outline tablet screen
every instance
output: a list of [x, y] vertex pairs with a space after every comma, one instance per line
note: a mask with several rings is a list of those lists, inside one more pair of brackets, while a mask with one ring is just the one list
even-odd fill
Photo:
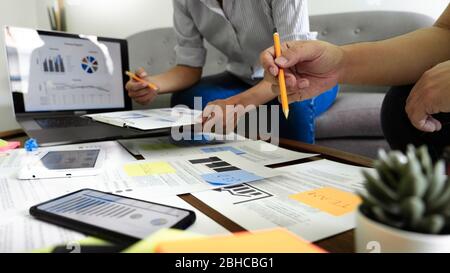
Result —
[[94, 168], [100, 152], [100, 150], [74, 150], [72, 151], [52, 151], [47, 153], [41, 160], [42, 164], [49, 170], [58, 170], [77, 169]]
[[144, 239], [154, 232], [164, 228], [170, 228], [189, 215], [189, 211], [134, 199], [91, 190], [84, 190], [39, 206], [38, 209], [46, 212], [105, 229], [130, 236], [135, 238]]

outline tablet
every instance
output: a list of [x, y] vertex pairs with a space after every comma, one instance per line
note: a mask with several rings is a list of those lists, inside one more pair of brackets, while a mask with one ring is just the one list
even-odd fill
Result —
[[89, 235], [101, 238], [114, 243], [123, 244], [131, 244], [143, 239], [148, 238], [151, 234], [164, 228], [171, 228], [184, 229], [190, 226], [195, 220], [195, 213], [188, 210], [130, 198], [88, 189], [84, 189], [41, 204], [30, 208], [30, 214], [38, 219], [64, 227]]
[[104, 158], [104, 152], [99, 149], [93, 149], [91, 150], [77, 150], [51, 151], [47, 152], [36, 161], [26, 165], [23, 169], [19, 171], [18, 178], [21, 179], [36, 179], [59, 178], [65, 178], [87, 176], [94, 176], [100, 174]]

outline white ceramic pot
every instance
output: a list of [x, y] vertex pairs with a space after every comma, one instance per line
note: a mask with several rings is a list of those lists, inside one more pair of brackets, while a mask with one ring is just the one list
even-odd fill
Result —
[[355, 239], [356, 253], [450, 253], [450, 235], [430, 235], [405, 231], [381, 224], [372, 220], [367, 217], [358, 209], [356, 222]]

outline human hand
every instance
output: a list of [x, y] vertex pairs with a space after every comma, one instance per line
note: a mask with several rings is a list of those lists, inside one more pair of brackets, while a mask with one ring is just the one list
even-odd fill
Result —
[[233, 97], [221, 100], [217, 100], [209, 103], [205, 108], [202, 115], [203, 119], [203, 128], [205, 132], [210, 132], [228, 134], [234, 131], [237, 126], [239, 120], [249, 109], [249, 107], [244, 107], [243, 105], [239, 104], [237, 99]]
[[[131, 78], [126, 85], [126, 89], [130, 98], [131, 98], [136, 102], [142, 105], [147, 105], [154, 101], [158, 93], [154, 90], [149, 87], [148, 84], [136, 80]], [[139, 68], [135, 74], [140, 78], [146, 81], [151, 81], [147, 73], [143, 68]]]
[[278, 79], [279, 69], [282, 68], [285, 70], [286, 83], [288, 91], [288, 98], [290, 103], [304, 100], [312, 98], [334, 87], [338, 82], [343, 72], [344, 51], [339, 47], [325, 42], [317, 41], [293, 41], [282, 44], [282, 57], [275, 59], [274, 48], [272, 47], [263, 52], [260, 58], [265, 71], [265, 80], [269, 81], [272, 85], [272, 91], [277, 94], [280, 93]]
[[439, 131], [443, 128], [441, 122], [434, 118], [432, 115], [440, 113], [446, 113], [450, 112], [450, 61], [445, 62], [437, 65], [423, 74], [412, 90], [407, 100], [406, 107], [405, 109], [413, 126], [422, 131], [427, 132], [434, 132]]

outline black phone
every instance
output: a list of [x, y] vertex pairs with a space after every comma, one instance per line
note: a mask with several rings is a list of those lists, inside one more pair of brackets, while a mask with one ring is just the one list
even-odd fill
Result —
[[98, 191], [90, 189], [85, 189], [48, 201], [30, 208], [30, 214], [38, 219], [86, 234], [100, 238], [121, 245], [129, 245], [146, 238], [153, 233], [163, 228], [186, 229], [195, 222], [196, 216], [193, 211], [126, 197]]

